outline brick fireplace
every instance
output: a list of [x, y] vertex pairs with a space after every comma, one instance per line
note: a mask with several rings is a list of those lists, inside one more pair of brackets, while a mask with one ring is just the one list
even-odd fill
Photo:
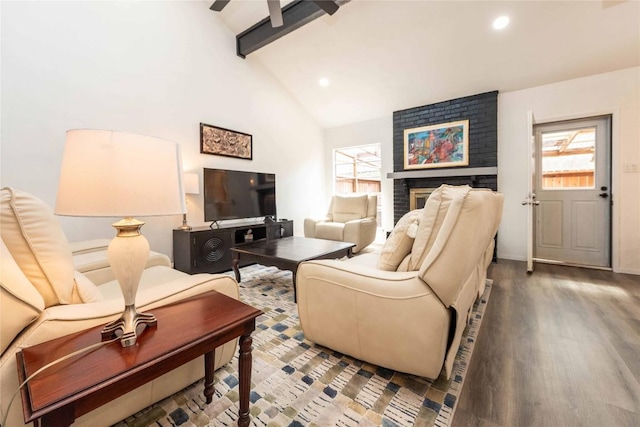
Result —
[[[393, 154], [394, 172], [387, 176], [394, 179], [394, 223], [414, 206], [418, 207], [424, 206], [425, 190], [434, 189], [443, 184], [458, 185], [468, 184], [473, 187], [484, 187], [497, 190], [497, 91], [485, 93], [393, 112]], [[469, 119], [469, 166], [438, 169], [420, 169], [404, 170], [404, 130], [426, 126], [457, 121]]]

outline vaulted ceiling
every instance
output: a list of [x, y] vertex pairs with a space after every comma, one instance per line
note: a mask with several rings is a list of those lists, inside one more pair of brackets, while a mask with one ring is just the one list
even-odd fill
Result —
[[[640, 65], [640, 2], [636, 0], [509, 1], [351, 0], [331, 16], [324, 15], [248, 55], [245, 60], [262, 63], [322, 127], [330, 127], [387, 116], [394, 111], [493, 90], [511, 91]], [[237, 35], [269, 15], [266, 0], [234, 0], [221, 12], [212, 12]], [[499, 32], [491, 28], [492, 21], [500, 15], [509, 15], [511, 24]], [[318, 80], [323, 77], [329, 80], [329, 87], [318, 86]]]

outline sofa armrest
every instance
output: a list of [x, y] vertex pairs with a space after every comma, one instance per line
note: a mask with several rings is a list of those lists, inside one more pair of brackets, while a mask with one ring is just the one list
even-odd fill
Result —
[[84, 253], [106, 250], [112, 240], [104, 238], [105, 239], [94, 239], [72, 242], [69, 243], [70, 249], [72, 253], [72, 256], [78, 255]]
[[[107, 247], [92, 247], [94, 248], [75, 252], [72, 258], [75, 270], [81, 272], [95, 284], [100, 285], [104, 283], [115, 279], [115, 275], [109, 263], [107, 253]], [[156, 266], [163, 266], [171, 268], [171, 261], [167, 255], [152, 251], [149, 254], [145, 268], [146, 269]]]
[[314, 238], [316, 235], [316, 225], [319, 223], [330, 221], [330, 217], [326, 216], [322, 218], [305, 218], [304, 223], [304, 236], [310, 238]]
[[427, 284], [420, 279], [416, 271], [405, 272], [383, 271], [349, 262], [329, 260], [301, 262], [296, 275], [297, 300], [300, 322], [306, 338], [319, 344], [368, 362], [400, 371], [435, 378], [440, 372], [446, 351], [451, 315]]
[[[376, 293], [381, 291], [381, 295], [387, 295], [388, 292], [399, 292], [400, 286], [390, 286], [396, 283], [403, 283], [418, 278], [417, 285], [413, 290], [421, 295], [432, 292], [426, 283], [419, 279], [417, 271], [397, 272], [399, 271], [386, 271], [373, 268], [368, 264], [360, 264], [358, 258], [354, 258], [345, 261], [339, 260], [319, 260], [307, 261], [300, 264], [296, 275], [299, 280], [301, 271], [309, 277], [307, 278], [312, 278], [319, 274], [324, 278], [328, 274], [335, 275], [334, 279], [338, 280], [340, 284], [359, 291]], [[408, 291], [403, 288], [403, 292]]]
[[356, 247], [352, 250], [355, 254], [373, 242], [375, 239], [377, 228], [377, 222], [375, 217], [367, 217], [362, 219], [349, 221], [345, 223], [343, 235], [343, 240], [347, 242], [355, 243]]
[[345, 223], [345, 230], [350, 228], [354, 229], [358, 228], [359, 229], [368, 229], [373, 228], [374, 230], [377, 226], [376, 218], [372, 217], [365, 217], [365, 218], [354, 220], [349, 221]]

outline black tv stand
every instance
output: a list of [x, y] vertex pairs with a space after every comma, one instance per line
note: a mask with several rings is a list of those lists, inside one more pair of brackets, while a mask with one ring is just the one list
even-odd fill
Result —
[[[215, 221], [208, 226], [198, 227], [188, 230], [173, 229], [173, 248], [174, 268], [181, 271], [191, 274], [207, 272], [216, 273], [232, 270], [232, 256], [230, 248], [259, 241], [267, 241], [293, 235], [293, 220], [273, 220], [269, 222], [264, 221], [232, 225], [221, 225], [219, 221]], [[218, 227], [213, 229], [214, 224]]]

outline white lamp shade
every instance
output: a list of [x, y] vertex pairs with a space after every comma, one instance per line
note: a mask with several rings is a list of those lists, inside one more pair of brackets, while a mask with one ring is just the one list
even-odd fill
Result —
[[186, 212], [182, 175], [180, 147], [177, 143], [157, 138], [120, 132], [100, 130], [68, 130], [66, 136], [66, 141], [62, 164], [59, 187], [55, 209], [55, 214], [73, 216], [126, 217], [136, 217], [181, 214]]
[[197, 173], [184, 173], [184, 188], [186, 194], [200, 194], [199, 187], [199, 177]]

